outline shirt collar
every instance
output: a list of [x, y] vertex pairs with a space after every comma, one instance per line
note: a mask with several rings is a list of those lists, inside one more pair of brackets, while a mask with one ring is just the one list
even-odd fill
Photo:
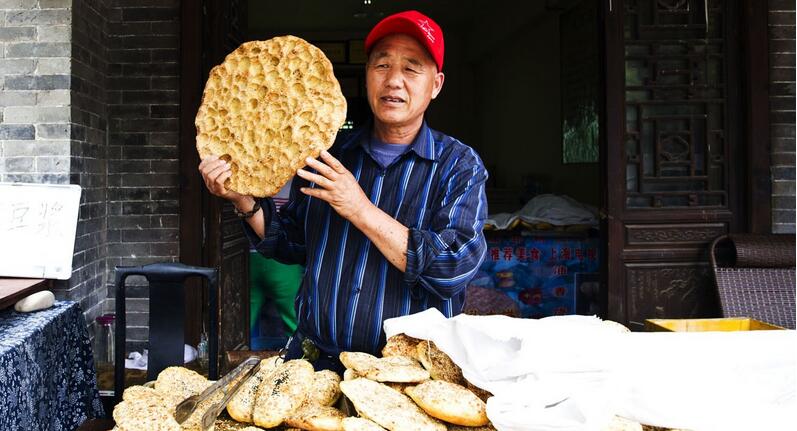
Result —
[[[410, 145], [410, 150], [414, 152], [419, 156], [426, 159], [435, 161], [437, 157], [434, 138], [430, 129], [424, 119], [418, 133], [413, 141]], [[366, 152], [369, 152], [369, 141], [374, 123], [370, 122], [357, 131], [343, 144], [342, 149], [346, 150], [360, 145]]]

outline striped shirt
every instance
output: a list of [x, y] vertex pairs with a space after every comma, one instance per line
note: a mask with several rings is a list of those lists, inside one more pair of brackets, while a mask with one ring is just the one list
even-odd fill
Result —
[[307, 267], [296, 302], [299, 331], [329, 354], [347, 350], [377, 353], [385, 343], [382, 324], [385, 319], [415, 313], [434, 306], [448, 317], [458, 314], [462, 308], [465, 288], [485, 257], [486, 245], [482, 230], [487, 211], [484, 187], [488, 172], [474, 150], [455, 139], [429, 128], [424, 122], [410, 149], [384, 169], [375, 161], [369, 150], [370, 126], [359, 129], [346, 136], [340, 135], [330, 151], [354, 176], [372, 203], [409, 228], [406, 270], [404, 274], [388, 261], [363, 233], [339, 215], [324, 201], [304, 195], [298, 188], [309, 185], [306, 180], [294, 176], [290, 200], [277, 211], [272, 199], [262, 200], [267, 234], [262, 242], [245, 222], [245, 230], [253, 246], [264, 255], [285, 263], [300, 263]]

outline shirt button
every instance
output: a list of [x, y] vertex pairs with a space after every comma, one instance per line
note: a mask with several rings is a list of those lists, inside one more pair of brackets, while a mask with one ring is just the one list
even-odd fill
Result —
[[382, 177], [386, 176], [385, 175], [385, 170], [383, 170], [379, 172], [379, 176]]

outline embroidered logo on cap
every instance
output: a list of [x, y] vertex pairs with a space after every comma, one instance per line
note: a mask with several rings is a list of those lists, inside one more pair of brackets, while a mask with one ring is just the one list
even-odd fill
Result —
[[419, 19], [417, 21], [421, 29], [426, 35], [429, 40], [433, 43], [435, 42], [435, 38], [433, 34], [434, 30], [429, 24], [428, 20], [423, 20]]

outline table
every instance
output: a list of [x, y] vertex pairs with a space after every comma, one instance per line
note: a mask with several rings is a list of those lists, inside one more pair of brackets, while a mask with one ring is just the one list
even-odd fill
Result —
[[11, 309], [0, 310], [0, 430], [74, 430], [86, 419], [104, 415], [97, 388], [92, 350], [84, 317], [78, 304], [70, 301], [57, 301], [52, 308], [30, 313], [19, 313]]
[[13, 306], [18, 300], [37, 292], [48, 288], [50, 281], [45, 279], [13, 278], [0, 277], [0, 311], [9, 306]]

